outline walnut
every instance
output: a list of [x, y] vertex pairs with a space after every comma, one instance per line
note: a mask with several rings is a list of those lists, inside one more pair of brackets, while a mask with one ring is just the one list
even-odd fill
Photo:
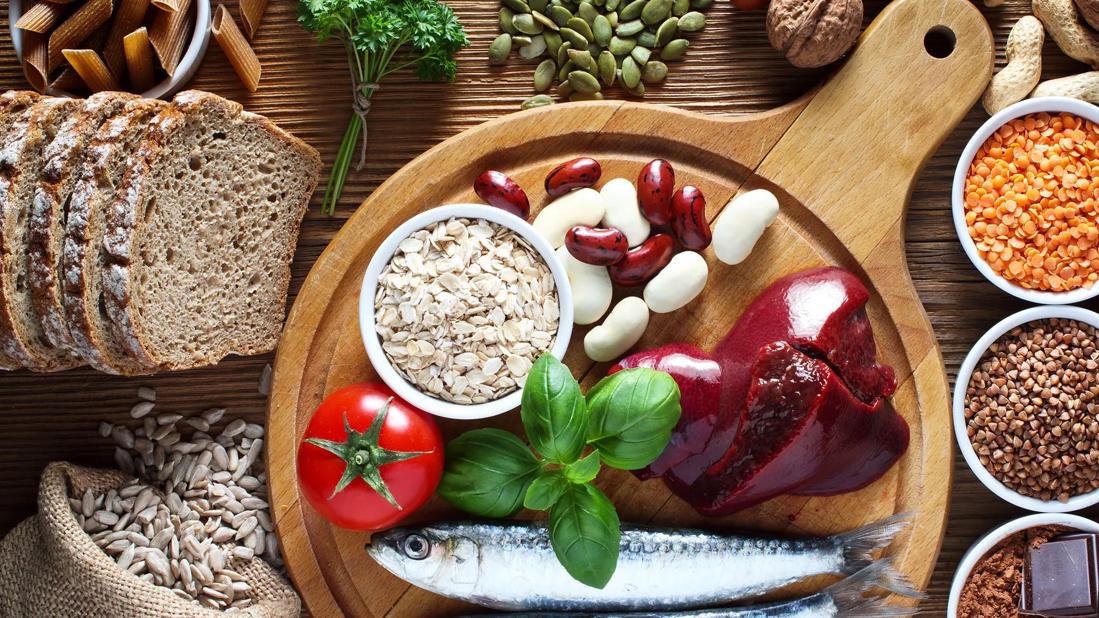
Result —
[[1099, 29], [1099, 0], [1074, 0], [1085, 21], [1094, 29]]
[[797, 67], [808, 68], [824, 66], [838, 59], [852, 47], [861, 30], [863, 15], [863, 0], [771, 0], [767, 16], [768, 38], [773, 47], [783, 52], [788, 60]]

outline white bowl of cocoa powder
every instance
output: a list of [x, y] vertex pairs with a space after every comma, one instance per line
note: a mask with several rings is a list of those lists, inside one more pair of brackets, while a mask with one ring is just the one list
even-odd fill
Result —
[[[1072, 514], [1044, 513], [1025, 516], [1008, 522], [990, 531], [976, 541], [964, 555], [956, 568], [948, 600], [948, 618], [972, 618], [990, 615], [1013, 615], [1006, 606], [1014, 596], [1014, 604], [1018, 604], [1019, 586], [1023, 573], [1021, 555], [1012, 555], [1007, 544], [1014, 540], [1022, 541], [1022, 545], [1066, 532], [1099, 533], [1099, 523]], [[977, 578], [968, 590], [966, 585], [972, 576]]]
[[1099, 503], [1099, 324], [1099, 314], [1079, 307], [1050, 305], [1030, 308], [1009, 316], [991, 328], [973, 347], [958, 370], [953, 397], [953, 422], [957, 444], [972, 472], [989, 490], [1015, 506], [1032, 511], [1048, 513], [1072, 512]]

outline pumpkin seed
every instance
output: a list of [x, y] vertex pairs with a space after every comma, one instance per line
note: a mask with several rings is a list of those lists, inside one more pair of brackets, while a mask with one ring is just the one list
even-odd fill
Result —
[[553, 31], [559, 30], [559, 28], [554, 21], [545, 15], [537, 11], [532, 11], [531, 15], [533, 16], [534, 20], [543, 26], [543, 27]]
[[703, 14], [696, 11], [692, 11], [685, 14], [679, 18], [678, 29], [684, 32], [695, 32], [703, 29], [705, 25], [705, 17]]
[[595, 66], [595, 62], [589, 50], [568, 50], [569, 61], [575, 66], [581, 69], [591, 71]]
[[596, 58], [603, 51], [603, 47], [597, 43], [589, 43], [588, 51], [592, 54], [593, 58]]
[[609, 43], [613, 34], [613, 29], [609, 21], [606, 16], [600, 14], [595, 17], [592, 23], [592, 30], [594, 35], [595, 41], [604, 46]]
[[550, 59], [544, 59], [537, 67], [534, 73], [534, 87], [537, 92], [545, 92], [552, 84], [557, 72], [557, 66], [554, 60]]
[[639, 82], [636, 86], [627, 88], [627, 91], [634, 96], [643, 97], [646, 91], [645, 83]]
[[562, 65], [561, 64], [557, 74], [557, 81], [562, 82], [567, 81], [569, 73], [575, 69], [571, 62], [567, 61]]
[[673, 0], [672, 13], [675, 16], [679, 17], [686, 13], [690, 10], [690, 0]]
[[567, 27], [581, 34], [589, 43], [594, 41], [594, 35], [590, 26], [585, 20], [579, 17], [573, 17], [567, 22]]
[[572, 94], [573, 88], [570, 82], [566, 78], [566, 80], [559, 81], [557, 88], [557, 93], [561, 98], [566, 99]]
[[597, 63], [599, 76], [604, 85], [609, 87], [613, 85], [615, 81], [617, 70], [617, 63], [613, 54], [608, 51], [604, 51], [599, 54]]
[[620, 4], [620, 0], [606, 0], [604, 7], [604, 10], [609, 13], [610, 12], [616, 12]]
[[573, 17], [572, 13], [567, 9], [561, 6], [553, 5], [548, 8], [547, 13], [550, 18], [559, 26], [565, 26], [569, 20]]
[[513, 11], [507, 7], [501, 7], [499, 14], [500, 29], [504, 32], [513, 35], [519, 32], [514, 28], [513, 21], [515, 15]]
[[701, 10], [707, 9], [713, 5], [714, 0], [690, 0], [690, 4], [691, 8]]
[[607, 20], [612, 28], [616, 28], [619, 22], [618, 12], [611, 12], [606, 15]]
[[543, 13], [545, 12], [548, 5], [548, 0], [526, 0], [528, 4], [532, 11]]
[[562, 27], [559, 32], [563, 40], [568, 42], [576, 49], [587, 49], [590, 41], [580, 33], [570, 27]]
[[596, 92], [588, 94], [586, 93], [575, 92], [569, 96], [569, 102], [603, 100], [605, 96], [600, 92]]
[[502, 0], [503, 4], [517, 13], [529, 13], [531, 9], [527, 3], [523, 0]]
[[672, 0], [650, 0], [644, 7], [641, 14], [641, 18], [644, 23], [648, 25], [654, 25], [659, 23], [668, 17], [671, 12]]
[[564, 41], [559, 47], [556, 57], [557, 64], [560, 66], [568, 62], [568, 56], [567, 51], [572, 47], [570, 42]]
[[625, 21], [630, 21], [639, 18], [646, 4], [650, 0], [631, 0], [619, 13], [620, 20]]
[[620, 37], [632, 37], [640, 33], [644, 28], [644, 24], [639, 20], [634, 20], [620, 23], [616, 29], [616, 34]]
[[578, 16], [582, 19], [590, 26], [592, 25], [595, 18], [601, 14], [599, 12], [594, 5], [585, 3], [580, 5], [578, 8]]
[[496, 65], [504, 64], [512, 48], [512, 39], [511, 35], [505, 32], [496, 37], [490, 45], [488, 54], [490, 63]]
[[555, 31], [551, 30], [547, 30], [542, 35], [546, 42], [548, 54], [551, 58], [555, 58], [559, 48], [562, 44], [562, 40], [559, 34]]
[[512, 36], [512, 43], [514, 47], [520, 47], [528, 45], [532, 42], [532, 38], [530, 36], [522, 35]]
[[536, 22], [532, 14], [528, 13], [515, 15], [513, 22], [514, 27], [520, 32], [524, 34], [533, 35], [539, 34], [545, 29], [540, 23]]
[[630, 51], [630, 57], [636, 61], [638, 65], [645, 65], [649, 60], [651, 56], [651, 51], [647, 48], [646, 48], [639, 45]]
[[608, 49], [613, 55], [620, 56], [629, 54], [636, 45], [636, 41], [634, 39], [626, 38], [619, 38], [618, 36], [614, 36], [608, 45]]
[[637, 44], [642, 47], [650, 48], [655, 47], [657, 38], [655, 33], [648, 31], [644, 31], [637, 36]]
[[641, 73], [640, 68], [632, 56], [628, 56], [622, 60], [621, 71], [621, 78], [624, 85], [628, 88], [635, 88], [640, 83]]
[[661, 23], [656, 32], [656, 42], [655, 47], [663, 47], [669, 43], [676, 35], [678, 28], [678, 17], [670, 17]]
[[668, 68], [666, 64], [660, 61], [654, 60], [646, 63], [642, 69], [641, 78], [644, 83], [657, 83], [662, 81], [667, 77]]
[[666, 61], [672, 61], [681, 60], [684, 56], [689, 46], [689, 41], [685, 39], [674, 39], [661, 49], [660, 54], [660, 59]]
[[605, 3], [605, 0], [593, 0], [594, 5], [597, 7], [603, 7]]
[[583, 94], [592, 94], [600, 91], [601, 87], [599, 81], [590, 73], [583, 71], [573, 71], [568, 74], [568, 80], [575, 92]]
[[525, 110], [554, 104], [553, 98], [545, 94], [539, 94], [528, 98], [521, 104], [521, 109]]
[[538, 58], [544, 54], [547, 48], [544, 37], [540, 35], [534, 37], [529, 44], [523, 46], [518, 49], [518, 53], [521, 58], [528, 60], [532, 60]]

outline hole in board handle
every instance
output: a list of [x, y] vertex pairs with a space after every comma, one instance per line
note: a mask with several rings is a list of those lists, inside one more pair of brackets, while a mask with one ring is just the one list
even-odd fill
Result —
[[955, 48], [957, 40], [954, 32], [949, 27], [940, 25], [932, 28], [926, 33], [924, 40], [924, 47], [928, 54], [936, 58], [945, 58], [951, 55]]

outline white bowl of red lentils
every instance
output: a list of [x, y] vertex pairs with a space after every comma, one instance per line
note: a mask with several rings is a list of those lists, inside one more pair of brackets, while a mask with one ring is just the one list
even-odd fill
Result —
[[1079, 100], [1060, 97], [1044, 97], [1021, 101], [992, 116], [970, 139], [958, 163], [952, 189], [952, 208], [957, 235], [968, 257], [985, 278], [1004, 291], [1029, 302], [1044, 304], [1071, 304], [1099, 296], [1099, 143], [1099, 107]]
[[1048, 513], [1072, 512], [1099, 503], [1099, 366], [1099, 314], [1079, 307], [1050, 305], [1029, 308], [1005, 318], [980, 338], [965, 358], [956, 379], [953, 396], [953, 421], [956, 441], [971, 471], [990, 491], [1015, 506], [1032, 511]]

